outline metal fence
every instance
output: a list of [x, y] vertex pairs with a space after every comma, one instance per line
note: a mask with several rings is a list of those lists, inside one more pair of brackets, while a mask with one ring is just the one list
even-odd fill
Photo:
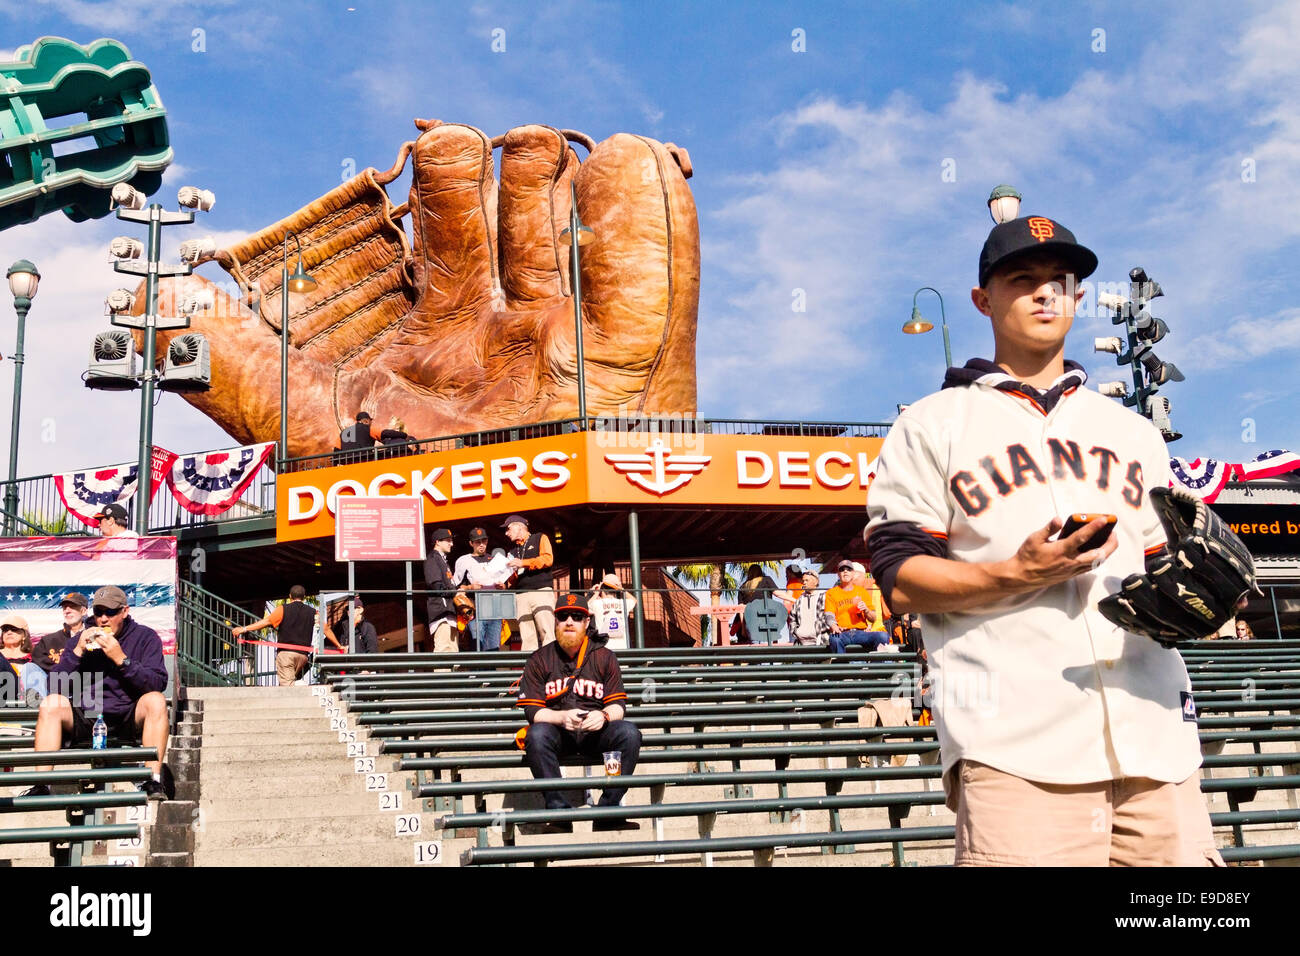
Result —
[[773, 422], [731, 419], [708, 419], [678, 416], [620, 415], [568, 419], [424, 439], [417, 439], [356, 451], [333, 450], [327, 453], [288, 459], [279, 465], [282, 472], [304, 471], [346, 464], [490, 445], [535, 438], [589, 432], [611, 434], [690, 434], [831, 437], [884, 437], [890, 427], [888, 423], [858, 422], [778, 421]]
[[190, 582], [182, 580], [177, 608], [178, 617], [177, 644], [178, 663], [185, 686], [215, 686], [252, 684], [262, 674], [255, 669], [254, 656], [246, 645], [240, 645], [231, 633], [232, 625], [246, 625], [260, 619], [249, 612]]
[[[253, 480], [230, 509], [216, 516], [194, 514], [183, 508], [166, 487], [160, 485], [150, 505], [148, 528], [155, 533], [192, 526], [257, 517], [273, 516], [275, 507], [275, 472], [269, 461], [258, 470]], [[54, 474], [18, 479], [18, 515], [28, 527], [20, 527], [19, 534], [80, 535], [97, 533], [97, 528], [86, 525], [68, 511], [58, 490]], [[134, 500], [127, 505], [129, 511]]]

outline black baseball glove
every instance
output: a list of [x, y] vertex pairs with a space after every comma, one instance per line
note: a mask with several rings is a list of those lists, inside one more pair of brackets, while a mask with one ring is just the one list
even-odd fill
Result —
[[1107, 619], [1128, 631], [1148, 636], [1166, 647], [1172, 647], [1180, 640], [1199, 639], [1213, 633], [1235, 614], [1239, 603], [1250, 591], [1260, 594], [1253, 559], [1243, 543], [1203, 501], [1187, 493], [1157, 487], [1150, 492], [1152, 503], [1169, 538], [1166, 550], [1148, 560], [1147, 573], [1129, 575], [1123, 582], [1120, 591], [1101, 600], [1098, 608]]

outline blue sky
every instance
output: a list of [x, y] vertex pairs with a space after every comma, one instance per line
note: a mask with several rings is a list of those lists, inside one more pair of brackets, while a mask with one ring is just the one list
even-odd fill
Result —
[[[1026, 196], [1023, 212], [1048, 214], [1068, 225], [1101, 258], [1096, 280], [1117, 284], [1139, 263], [1167, 290], [1157, 309], [1173, 332], [1156, 350], [1189, 378], [1164, 389], [1183, 437], [1172, 453], [1244, 461], [1268, 449], [1300, 447], [1294, 424], [1300, 332], [1294, 264], [1300, 249], [1300, 6], [1285, 3], [1205, 4], [941, 4], [904, 2], [781, 4], [260, 3], [151, 0], [119, 4], [52, 0], [40, 6], [0, 0], [0, 51], [49, 35], [118, 38], [149, 68], [168, 112], [176, 162], [159, 197], [171, 206], [176, 186], [192, 183], [216, 190], [218, 205], [188, 234], [233, 239], [272, 223], [335, 186], [346, 166], [388, 168], [417, 116], [473, 124], [493, 136], [526, 122], [583, 130], [598, 140], [624, 130], [678, 143], [691, 151], [703, 251], [698, 350], [700, 414], [716, 417], [882, 420], [939, 384], [942, 338], [900, 334], [917, 286], [942, 290], [957, 362], [991, 352], [988, 323], [969, 303], [979, 248], [991, 224], [984, 203], [991, 186], [1010, 181]], [[0, 259], [32, 258], [45, 276], [28, 325], [20, 475], [134, 459], [138, 396], [90, 392], [79, 383], [93, 333], [107, 327], [102, 296], [120, 283], [107, 262], [106, 241], [125, 230], [114, 219], [75, 225], [57, 216], [0, 233]], [[223, 433], [174, 395], [157, 406], [156, 442], [178, 452], [228, 445]], [[1097, 382], [1125, 377], [1109, 357], [1092, 354], [1092, 336], [1114, 334], [1108, 319], [1086, 314], [1076, 321], [1069, 351]], [[13, 323], [6, 298], [0, 311], [0, 353], [12, 352]], [[8, 422], [12, 363], [0, 370], [0, 416]], [[492, 52], [494, 30], [504, 30], [505, 52]], [[921, 309], [933, 319], [937, 303], [927, 293]], [[405, 178], [390, 190], [396, 202], [405, 198]], [[807, 311], [791, 310], [800, 289]]]

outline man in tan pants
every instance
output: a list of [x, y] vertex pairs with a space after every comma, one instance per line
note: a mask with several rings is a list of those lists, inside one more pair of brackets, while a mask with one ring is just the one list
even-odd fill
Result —
[[555, 598], [551, 569], [554, 558], [549, 538], [542, 532], [530, 533], [527, 518], [513, 513], [503, 523], [508, 539], [513, 543], [508, 561], [510, 567], [517, 569], [518, 576], [514, 585], [516, 596], [516, 613], [520, 626], [522, 651], [533, 651], [555, 640], [554, 610]]

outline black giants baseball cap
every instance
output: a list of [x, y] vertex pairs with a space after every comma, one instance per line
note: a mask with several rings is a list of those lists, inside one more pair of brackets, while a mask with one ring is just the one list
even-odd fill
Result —
[[487, 540], [489, 536], [484, 528], [480, 526], [476, 526], [470, 530], [469, 540], [473, 542], [481, 540]]
[[980, 254], [978, 280], [981, 288], [986, 287], [989, 277], [997, 268], [1029, 250], [1046, 249], [1058, 255], [1071, 265], [1077, 282], [1094, 273], [1098, 263], [1096, 255], [1089, 249], [1079, 244], [1070, 230], [1051, 219], [1040, 216], [1029, 216], [996, 225], [988, 235]]
[[568, 592], [558, 596], [554, 611], [558, 612], [571, 610], [581, 612], [590, 618], [590, 613], [586, 596], [580, 593]]
[[99, 510], [93, 517], [97, 520], [107, 517], [111, 517], [120, 523], [126, 523], [128, 517], [126, 509], [121, 505], [117, 503], [110, 503]]

